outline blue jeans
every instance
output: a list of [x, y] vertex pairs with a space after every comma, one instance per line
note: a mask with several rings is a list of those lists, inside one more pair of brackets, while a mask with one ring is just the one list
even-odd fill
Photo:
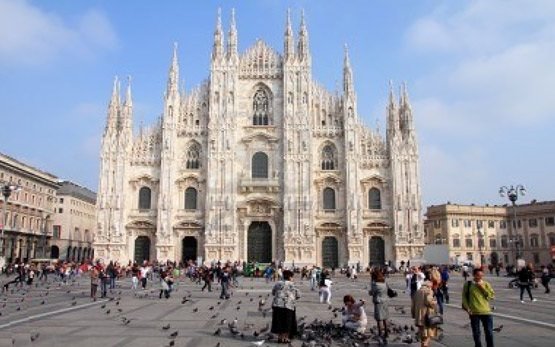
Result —
[[222, 282], [221, 285], [221, 293], [220, 298], [223, 299], [229, 299], [230, 296], [228, 292], [228, 288], [229, 284], [226, 282]]
[[435, 294], [437, 301], [438, 309], [439, 313], [443, 315], [443, 309], [444, 297], [441, 288], [438, 288], [435, 293]]
[[480, 328], [480, 322], [482, 323], [486, 340], [487, 347], [494, 347], [493, 338], [493, 316], [489, 314], [483, 315], [470, 315], [471, 326], [475, 347], [482, 347], [481, 341]]
[[116, 278], [114, 277], [110, 277], [110, 289], [115, 289], [116, 283]]

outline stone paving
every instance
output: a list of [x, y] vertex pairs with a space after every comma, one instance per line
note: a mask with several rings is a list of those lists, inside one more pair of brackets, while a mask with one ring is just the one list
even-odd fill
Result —
[[[241, 279], [230, 300], [220, 300], [217, 284], [212, 293], [200, 291], [201, 287], [186, 280], [180, 282], [169, 300], [158, 298], [158, 287], [156, 283], [144, 291], [131, 292], [129, 279], [118, 282], [118, 288], [110, 295], [111, 299], [92, 302], [88, 299], [89, 287], [87, 278], [83, 278], [70, 285], [51, 284], [31, 287], [25, 296], [21, 291], [8, 292], [0, 298], [0, 346], [168, 346], [172, 343], [176, 346], [255, 346], [251, 343], [260, 339], [253, 337], [254, 330], [259, 331], [271, 323], [271, 312], [265, 316], [258, 309], [258, 301], [269, 296], [272, 284], [267, 284], [261, 279]], [[519, 304], [517, 290], [506, 288], [507, 278], [489, 278], [497, 293], [495, 313], [503, 316], [495, 317], [495, 326], [504, 325], [502, 332], [496, 335], [496, 346], [550, 346], [555, 336], [555, 300], [539, 290], [533, 291], [538, 297], [538, 303]], [[445, 313], [445, 335], [441, 342], [434, 342], [434, 346], [473, 346], [467, 315], [459, 309], [462, 280], [454, 274], [451, 285], [452, 299]], [[298, 303], [298, 317], [306, 316], [308, 322], [315, 318], [340, 322], [340, 315], [335, 319], [327, 304], [319, 304], [317, 293], [310, 291], [307, 281], [296, 280], [303, 296]], [[363, 275], [356, 283], [339, 276], [334, 278], [332, 307], [340, 307], [343, 295], [349, 293], [358, 298], [370, 301], [367, 291], [368, 278]], [[391, 319], [401, 325], [412, 325], [408, 295], [401, 293], [405, 283], [400, 276], [394, 276], [388, 280], [392, 287], [399, 289], [401, 295], [393, 301], [390, 309]], [[222, 319], [230, 321], [236, 318], [244, 339], [232, 336], [228, 329], [220, 324]], [[369, 328], [374, 325], [372, 304], [367, 304], [366, 308], [369, 319]], [[389, 346], [408, 345], [390, 340]], [[220, 337], [213, 334], [220, 326], [222, 330]], [[175, 331], [179, 334], [171, 340], [169, 335]], [[301, 346], [301, 341], [293, 341], [293, 346]], [[38, 334], [35, 342], [30, 340]], [[169, 330], [161, 328], [170, 325]], [[269, 346], [278, 344], [264, 343]], [[189, 299], [182, 303], [184, 297]]]

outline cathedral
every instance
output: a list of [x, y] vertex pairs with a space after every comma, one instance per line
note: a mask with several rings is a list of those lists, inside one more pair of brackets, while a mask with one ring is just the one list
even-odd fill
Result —
[[233, 11], [226, 36], [218, 13], [208, 79], [187, 93], [181, 89], [177, 49], [175, 45], [168, 76], [162, 115], [156, 123], [137, 132], [133, 131], [133, 105], [130, 83], [122, 93], [119, 80], [115, 80], [101, 146], [100, 174], [97, 205], [97, 231], [94, 242], [95, 254], [104, 260], [135, 261], [240, 260], [268, 263], [274, 261], [297, 265], [312, 264], [327, 266], [398, 264], [421, 255], [424, 245], [424, 236], [422, 219], [418, 145], [406, 86], [401, 87], [398, 99], [391, 88], [386, 112], [387, 128], [384, 139], [379, 130], [365, 127], [357, 111], [357, 99], [348, 51], [345, 47], [341, 90], [330, 92], [313, 80], [308, 29], [303, 15], [296, 36], [293, 31], [289, 13], [286, 20], [282, 54], [259, 39], [244, 52], [238, 52], [238, 33]]

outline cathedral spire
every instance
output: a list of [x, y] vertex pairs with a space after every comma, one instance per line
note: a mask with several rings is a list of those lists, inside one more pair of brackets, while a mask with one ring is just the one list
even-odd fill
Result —
[[229, 59], [232, 60], [236, 60], [238, 57], [238, 47], [237, 40], [238, 40], [237, 36], [238, 36], [237, 32], [235, 16], [235, 9], [233, 8], [231, 12], [230, 31], [229, 29], [228, 38], [228, 43], [227, 54]]
[[214, 42], [213, 46], [212, 59], [215, 60], [220, 59], [223, 55], [224, 45], [224, 41], [222, 25], [221, 16], [221, 8], [218, 8], [216, 27], [214, 34]]
[[345, 44], [344, 49], [344, 56], [343, 79], [343, 88], [345, 95], [349, 95], [353, 93], [354, 93], [353, 79], [353, 75], [351, 66], [350, 61], [348, 48], [347, 44]]
[[131, 76], [129, 76], [127, 77], [128, 83], [126, 93], [126, 97], [124, 102], [124, 106], [131, 107], [132, 107], [132, 101], [131, 82]]
[[116, 131], [119, 126], [119, 116], [121, 103], [120, 98], [120, 83], [117, 75], [115, 75], [113, 83], [113, 88], [111, 97], [108, 108], [108, 112], [106, 128], [106, 132], [111, 131]]
[[288, 60], [294, 57], [294, 39], [290, 15], [290, 9], [287, 9], [286, 26], [285, 32], [284, 35], [284, 52], [285, 60]]
[[132, 104], [131, 81], [131, 76], [128, 76], [127, 79], [128, 84], [127, 85], [126, 95], [123, 106], [121, 117], [121, 129], [125, 131], [130, 134], [132, 130]]
[[389, 82], [389, 103], [388, 108], [396, 108], [394, 92], [393, 87], [393, 82], [391, 79]]
[[390, 87], [389, 96], [389, 100], [387, 108], [387, 131], [388, 137], [393, 138], [394, 134], [399, 130], [399, 109], [396, 102], [394, 92], [393, 83], [390, 79], [389, 85]]
[[409, 99], [408, 90], [406, 82], [403, 82], [401, 89], [400, 104], [400, 119], [401, 125], [400, 123], [401, 128], [408, 131], [413, 129], [413, 119], [412, 110]]
[[179, 87], [179, 70], [178, 57], [177, 55], [178, 45], [175, 41], [171, 65], [169, 71], [168, 81], [167, 83], [166, 98], [175, 93], [178, 93]]
[[298, 53], [300, 61], [304, 61], [305, 62], [309, 61], [310, 57], [309, 52], [309, 42], [308, 33], [305, 21], [304, 8], [301, 13], [301, 21], [299, 34], [298, 47]]

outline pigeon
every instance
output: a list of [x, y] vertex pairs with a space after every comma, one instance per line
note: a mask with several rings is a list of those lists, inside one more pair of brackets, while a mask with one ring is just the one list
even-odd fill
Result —
[[109, 308], [106, 312], [107, 315], [110, 314], [111, 310]]
[[215, 314], [210, 317], [210, 319], [214, 319], [217, 318], [218, 314], [218, 313]]
[[77, 302], [75, 301], [74, 300], [71, 304], [71, 306], [76, 306]]
[[125, 325], [127, 325], [132, 321], [128, 319], [124, 320], [123, 323]]
[[221, 328], [219, 328], [214, 332], [214, 336], [218, 336], [221, 335]]
[[39, 338], [40, 334], [41, 333], [38, 332], [31, 334], [30, 338], [32, 342], [36, 341]]
[[162, 325], [162, 330], [169, 330], [170, 328], [170, 324], [168, 323], [167, 325], [163, 326]]
[[102, 304], [104, 305], [101, 305], [101, 309], [104, 309], [106, 306], [106, 304]]
[[43, 300], [41, 301], [41, 305], [43, 305], [47, 302], [44, 300]]
[[178, 336], [178, 331], [175, 331], [169, 335], [169, 338], [174, 339]]
[[121, 309], [119, 308], [116, 310], [120, 313], [124, 310]]
[[194, 308], [193, 311], [194, 313], [198, 312], [198, 308]]
[[222, 325], [228, 324], [227, 323], [227, 319], [222, 319], [220, 323]]
[[210, 312], [212, 310], [214, 310], [214, 306], [210, 306], [209, 308]]
[[171, 341], [170, 341], [168, 346], [171, 347], [173, 347], [175, 345], [175, 341], [173, 340]]
[[500, 327], [493, 328], [493, 331], [498, 333], [502, 331], [503, 327], [503, 325], [498, 326]]

